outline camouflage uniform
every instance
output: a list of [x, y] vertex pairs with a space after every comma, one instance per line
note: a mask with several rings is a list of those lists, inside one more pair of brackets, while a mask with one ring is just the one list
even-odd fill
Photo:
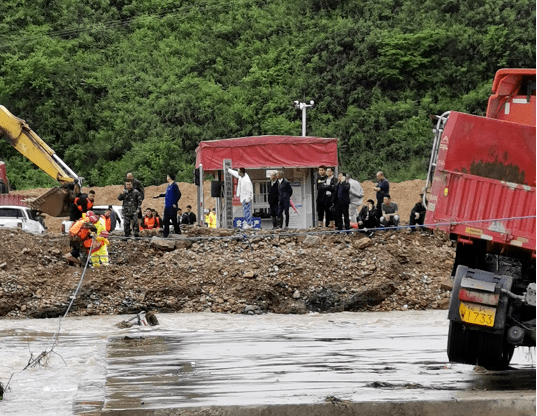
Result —
[[132, 189], [128, 192], [126, 188], [123, 193], [118, 196], [118, 200], [124, 201], [123, 202], [124, 234], [128, 237], [131, 233], [131, 226], [135, 237], [139, 237], [139, 226], [138, 211], [140, 208], [142, 203], [142, 199], [140, 194], [138, 190]]

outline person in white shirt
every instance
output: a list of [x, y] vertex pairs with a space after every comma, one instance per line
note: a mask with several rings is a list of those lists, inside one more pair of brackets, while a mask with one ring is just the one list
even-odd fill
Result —
[[228, 168], [227, 167], [227, 171], [234, 177], [238, 178], [238, 182], [236, 190], [236, 195], [239, 199], [242, 205], [243, 209], [243, 214], [246, 224], [243, 224], [243, 229], [252, 228], [253, 224], [251, 211], [252, 207], [253, 195], [253, 186], [249, 176], [244, 168], [239, 168], [238, 171]]
[[350, 175], [347, 175], [347, 180], [350, 185], [349, 195], [350, 199], [350, 217], [351, 221], [355, 221], [358, 213], [357, 208], [363, 203], [364, 192], [360, 182], [350, 177]]

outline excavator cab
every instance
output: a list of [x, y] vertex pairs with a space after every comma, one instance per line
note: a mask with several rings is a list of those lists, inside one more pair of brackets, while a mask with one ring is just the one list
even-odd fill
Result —
[[82, 181], [56, 154], [28, 125], [25, 121], [12, 115], [4, 106], [0, 106], [0, 135], [18, 151], [50, 176], [59, 182], [61, 186], [56, 187], [35, 198], [30, 198], [26, 200], [27, 205], [32, 209], [42, 212], [54, 217], [68, 216], [71, 204], [80, 191]]

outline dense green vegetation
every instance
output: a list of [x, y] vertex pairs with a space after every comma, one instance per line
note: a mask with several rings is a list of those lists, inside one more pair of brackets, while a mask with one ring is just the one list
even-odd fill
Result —
[[[503, 67], [535, 67], [535, 1], [525, 0], [415, 0], [231, 0], [227, 2], [212, 0], [3, 0], [0, 5], [0, 103], [24, 120], [90, 185], [101, 186], [120, 183], [127, 171], [131, 171], [147, 185], [164, 183], [166, 170], [176, 170], [180, 180], [191, 181], [196, 145], [203, 140], [271, 134], [301, 135], [301, 114], [293, 106], [293, 100], [315, 100], [316, 104], [307, 114], [309, 136], [340, 138], [340, 165], [361, 179], [372, 179], [379, 168], [393, 181], [424, 177], [431, 140], [431, 116], [451, 109], [483, 115], [495, 71]], [[20, 189], [53, 183], [46, 175], [30, 169], [30, 164], [1, 139], [0, 156], [6, 161], [11, 182]]]

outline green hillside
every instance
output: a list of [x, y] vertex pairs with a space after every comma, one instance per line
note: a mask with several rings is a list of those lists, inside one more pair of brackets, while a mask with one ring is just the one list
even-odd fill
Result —
[[[315, 100], [315, 107], [307, 112], [307, 135], [340, 138], [340, 165], [362, 180], [374, 178], [374, 173], [381, 168], [392, 181], [424, 177], [432, 137], [430, 116], [450, 110], [484, 114], [494, 72], [501, 67], [535, 67], [535, 0], [446, 0], [442, 2], [427, 0], [264, 0], [188, 0], [3, 0], [0, 4], [0, 103], [24, 120], [90, 185], [99, 186], [121, 183], [127, 171], [131, 171], [147, 185], [164, 183], [167, 170], [177, 171], [179, 180], [191, 181], [196, 145], [203, 140], [270, 134], [301, 135], [301, 113], [294, 108], [293, 100]], [[19, 189], [50, 185], [55, 183], [0, 139], [0, 155], [7, 163], [10, 180]]]

